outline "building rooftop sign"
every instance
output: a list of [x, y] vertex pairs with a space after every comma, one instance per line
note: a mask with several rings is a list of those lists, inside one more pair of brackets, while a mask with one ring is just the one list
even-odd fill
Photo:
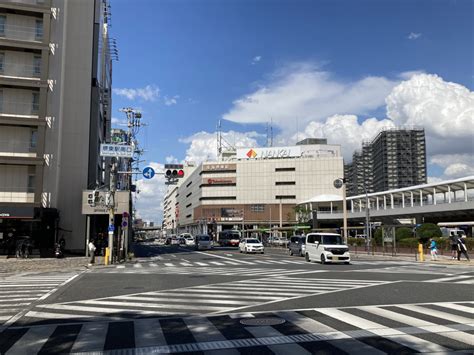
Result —
[[113, 157], [132, 158], [133, 156], [133, 147], [129, 145], [109, 144], [101, 144], [100, 147], [100, 156], [105, 157]]
[[272, 159], [291, 158], [302, 157], [302, 150], [300, 146], [292, 146], [290, 147], [279, 147], [257, 148], [251, 148], [237, 149], [237, 159]]
[[310, 145], [304, 145], [281, 147], [250, 148], [237, 149], [236, 158], [240, 160], [274, 159], [295, 158], [324, 157], [340, 157], [340, 146], [336, 145], [316, 144], [312, 144]]

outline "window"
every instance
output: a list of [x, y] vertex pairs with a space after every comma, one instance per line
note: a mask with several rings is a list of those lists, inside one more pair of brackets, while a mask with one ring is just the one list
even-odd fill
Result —
[[294, 171], [296, 170], [295, 167], [284, 167], [282, 168], [275, 168], [275, 172], [279, 172]]
[[251, 205], [250, 208], [251, 212], [264, 212], [265, 208], [265, 205], [264, 205], [258, 204], [260, 205]]
[[0, 36], [5, 36], [5, 30], [6, 20], [6, 16], [4, 15], [0, 15]]
[[37, 146], [37, 141], [38, 131], [36, 129], [32, 129], [30, 135], [30, 148], [36, 148]]
[[275, 185], [296, 185], [296, 182], [294, 181], [279, 181], [275, 182]]
[[192, 216], [192, 214], [188, 214], [187, 216], [186, 214], [186, 218], [191, 218]]
[[186, 208], [190, 207], [192, 204], [193, 203], [188, 203], [190, 204], [186, 205]]
[[39, 102], [40, 96], [39, 92], [35, 92], [33, 93], [32, 94], [32, 109], [33, 113], [37, 113], [39, 110]]
[[41, 73], [41, 56], [34, 56], [33, 63], [33, 75], [40, 75]]
[[35, 191], [35, 176], [34, 174], [30, 174], [28, 175], [28, 179], [27, 192], [30, 193], [31, 193]]
[[187, 194], [186, 197], [187, 198], [192, 195], [192, 192], [191, 192]]
[[38, 40], [42, 40], [43, 36], [43, 21], [42, 19], [38, 19], [36, 20], [35, 33], [35, 39]]
[[0, 53], [0, 73], [3, 73], [4, 71], [5, 53], [4, 55], [4, 53]]
[[0, 89], [0, 112], [3, 112], [3, 90]]
[[185, 186], [188, 187], [192, 184], [192, 181], [191, 181]]
[[201, 201], [206, 200], [235, 200], [237, 199], [236, 196], [214, 196], [210, 197], [201, 197], [200, 199]]
[[276, 194], [275, 199], [296, 199], [296, 196], [294, 195], [277, 195]]

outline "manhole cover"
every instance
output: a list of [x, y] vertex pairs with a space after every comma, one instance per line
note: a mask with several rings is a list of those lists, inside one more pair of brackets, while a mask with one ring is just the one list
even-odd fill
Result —
[[239, 320], [241, 324], [251, 326], [270, 326], [282, 324], [286, 322], [284, 319], [276, 318], [246, 318], [246, 319]]

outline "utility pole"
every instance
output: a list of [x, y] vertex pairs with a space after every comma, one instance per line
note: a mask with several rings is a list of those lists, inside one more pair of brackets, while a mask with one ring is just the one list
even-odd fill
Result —
[[112, 158], [112, 162], [110, 174], [110, 188], [108, 193], [108, 197], [106, 200], [109, 213], [108, 239], [108, 251], [109, 249], [108, 258], [108, 262], [109, 264], [113, 263], [114, 257], [113, 259], [114, 249], [114, 240], [115, 218], [115, 200], [117, 169], [117, 164], [114, 157]]

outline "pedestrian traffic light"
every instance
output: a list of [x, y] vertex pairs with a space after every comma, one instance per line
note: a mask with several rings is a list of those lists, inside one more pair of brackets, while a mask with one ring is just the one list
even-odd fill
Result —
[[94, 207], [95, 207], [95, 203], [94, 194], [93, 192], [89, 193], [88, 192], [88, 196], [87, 201], [89, 206]]

